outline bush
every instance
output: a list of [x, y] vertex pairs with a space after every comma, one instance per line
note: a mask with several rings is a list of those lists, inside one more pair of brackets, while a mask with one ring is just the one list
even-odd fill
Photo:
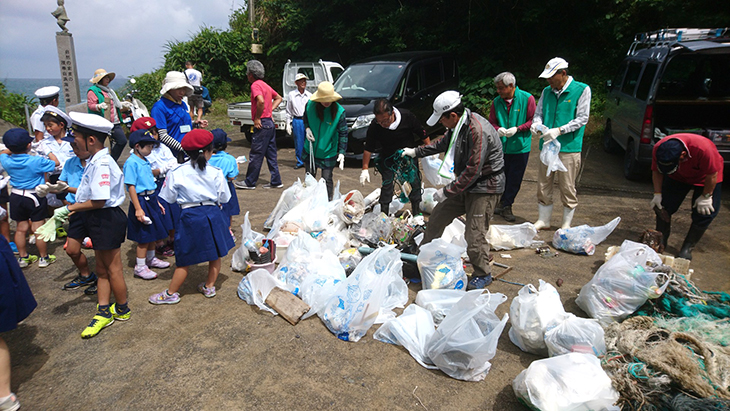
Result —
[[9, 92], [4, 84], [0, 82], [0, 118], [19, 127], [26, 128], [28, 126], [25, 115], [25, 110], [24, 106], [27, 104], [31, 109], [35, 107], [36, 103], [33, 98], [27, 97], [29, 96]]

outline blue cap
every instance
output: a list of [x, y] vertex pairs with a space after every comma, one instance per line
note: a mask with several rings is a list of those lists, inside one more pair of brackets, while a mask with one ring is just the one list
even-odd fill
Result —
[[148, 130], [139, 129], [135, 131], [130, 134], [128, 138], [130, 147], [134, 148], [137, 144], [147, 142], [154, 143], [158, 143], [158, 139], [157, 141]]
[[676, 138], [669, 138], [657, 147], [656, 153], [657, 169], [663, 174], [672, 174], [678, 167], [682, 152], [686, 150], [684, 143], [680, 140]]
[[223, 130], [219, 128], [216, 129], [210, 130], [214, 137], [213, 141], [213, 145], [216, 146], [221, 146], [226, 143], [232, 141], [229, 137], [228, 139], [227, 133]]
[[6, 131], [3, 136], [3, 144], [7, 147], [12, 151], [23, 149], [30, 143], [35, 139], [30, 135], [26, 129], [20, 128], [13, 128]]

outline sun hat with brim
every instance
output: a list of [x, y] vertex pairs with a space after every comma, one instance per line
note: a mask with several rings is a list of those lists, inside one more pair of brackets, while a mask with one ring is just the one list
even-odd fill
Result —
[[295, 82], [303, 79], [306, 80], [308, 80], [308, 77], [303, 73], [297, 73], [295, 78]]
[[185, 134], [181, 142], [182, 148], [187, 151], [198, 150], [202, 149], [207, 146], [211, 144], [214, 138], [213, 134], [210, 131], [202, 129], [195, 129]]
[[98, 69], [94, 72], [94, 76], [89, 80], [91, 83], [96, 84], [100, 82], [104, 77], [109, 76], [111, 82], [115, 77], [115, 73], [113, 72], [108, 72], [104, 69], [100, 68], [101, 69]]
[[186, 75], [184, 73], [176, 71], [171, 71], [167, 73], [163, 83], [162, 89], [160, 91], [160, 95], [166, 95], [169, 91], [182, 88], [186, 88], [186, 95], [188, 96], [192, 95], [193, 91], [193, 87], [188, 83]]
[[28, 146], [34, 139], [28, 132], [28, 131], [22, 128], [13, 128], [6, 131], [3, 135], [2, 141], [5, 146], [12, 151], [22, 149]]
[[326, 102], [334, 102], [343, 99], [341, 95], [334, 91], [334, 87], [332, 83], [327, 81], [322, 81], [318, 86], [317, 90], [310, 98], [311, 101], [323, 103]]
[[108, 120], [95, 114], [74, 112], [70, 112], [69, 115], [73, 122], [73, 130], [77, 131], [84, 134], [101, 134], [108, 135], [111, 131], [114, 125]]
[[135, 120], [132, 124], [130, 130], [132, 132], [142, 129], [147, 130], [151, 128], [156, 126], [156, 122], [154, 118], [150, 117], [142, 117]]
[[446, 91], [437, 96], [433, 104], [433, 112], [427, 121], [428, 126], [434, 126], [439, 120], [444, 113], [457, 107], [461, 102], [461, 96], [457, 91], [449, 90], [451, 91]]
[[34, 92], [35, 96], [40, 99], [44, 99], [59, 95], [60, 91], [60, 88], [56, 86], [47, 86], [39, 89]]
[[687, 150], [684, 144], [681, 140], [675, 138], [671, 138], [666, 141], [662, 142], [657, 148], [655, 153], [656, 157], [658, 171], [664, 174], [672, 174], [677, 170], [682, 152]]
[[557, 71], [561, 69], [567, 69], [569, 66], [567, 61], [559, 57], [555, 57], [548, 62], [545, 67], [543, 71], [539, 76], [539, 78], [549, 78], [556, 74]]
[[159, 142], [152, 135], [148, 130], [143, 129], [139, 129], [131, 133], [128, 138], [130, 148], [134, 148], [137, 144], [146, 143], [151, 143], [158, 144]]
[[59, 120], [64, 122], [66, 124], [66, 128], [70, 128], [73, 124], [72, 119], [62, 110], [57, 107], [50, 105], [44, 107], [44, 113], [41, 119], [42, 121], [44, 117], [47, 118], [46, 116], [51, 116]]

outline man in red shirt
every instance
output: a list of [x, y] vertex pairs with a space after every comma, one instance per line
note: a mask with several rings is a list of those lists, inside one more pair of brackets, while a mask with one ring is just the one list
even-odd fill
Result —
[[271, 176], [269, 184], [264, 185], [264, 188], [279, 188], [283, 187], [278, 167], [276, 140], [275, 142], [276, 130], [272, 118], [272, 113], [282, 101], [282, 97], [266, 83], [263, 80], [265, 72], [263, 64], [257, 60], [250, 60], [247, 64], [247, 77], [251, 85], [251, 111], [255, 129], [251, 140], [250, 160], [244, 181], [234, 181], [235, 187], [241, 189], [255, 189], [264, 157], [266, 159]]
[[720, 207], [721, 187], [723, 176], [723, 159], [713, 142], [704, 136], [686, 133], [667, 136], [655, 144], [652, 155], [652, 172], [654, 191], [654, 196], [650, 204], [657, 214], [656, 229], [662, 233], [665, 247], [671, 230], [671, 215], [677, 211], [689, 191], [692, 190], [692, 224], [677, 257], [692, 260], [691, 252], [719, 211]]

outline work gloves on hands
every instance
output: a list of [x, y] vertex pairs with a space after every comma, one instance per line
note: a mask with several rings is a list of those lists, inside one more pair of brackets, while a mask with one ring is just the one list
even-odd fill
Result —
[[36, 236], [47, 242], [50, 241], [54, 241], [57, 233], [56, 229], [62, 225], [64, 221], [68, 218], [70, 211], [67, 206], [62, 206], [64, 207], [59, 208], [54, 211], [54, 215], [45, 223], [35, 231]]
[[500, 127], [497, 131], [499, 136], [508, 138], [513, 136], [515, 135], [517, 131], [517, 127], [513, 127], [509, 128]]
[[40, 198], [45, 198], [49, 191], [49, 188], [47, 184], [39, 184], [35, 189], [35, 194]]
[[122, 101], [121, 104], [122, 110], [127, 111], [131, 111], [133, 108], [134, 107], [132, 103], [127, 101]]
[[544, 143], [548, 143], [553, 140], [557, 138], [561, 134], [559, 128], [554, 128], [550, 129], [546, 132], [542, 133], [542, 138], [544, 142]]
[[339, 163], [339, 168], [340, 170], [344, 170], [344, 166], [345, 160], [344, 154], [338, 154], [336, 161]]
[[62, 193], [66, 191], [69, 187], [68, 184], [62, 181], [59, 181], [55, 184], [48, 184], [48, 192], [53, 193]]
[[315, 138], [310, 128], [306, 128], [306, 139], [311, 142], [314, 142], [315, 140]]
[[103, 102], [98, 104], [97, 105], [97, 109], [102, 110], [106, 110], [110, 107], [109, 106], [107, 103]]
[[361, 185], [364, 186], [366, 182], [370, 183], [370, 178], [368, 169], [363, 169], [361, 172], [360, 178], [359, 180]]
[[661, 203], [662, 203], [662, 194], [660, 193], [655, 193], [650, 203], [650, 208], [653, 209], [656, 207], [661, 210], [663, 207]]
[[701, 196], [695, 201], [694, 206], [697, 210], [699, 214], [704, 215], [710, 215], [715, 211], [713, 205], [713, 200], [712, 196], [707, 197]]
[[446, 198], [445, 192], [443, 187], [439, 189], [433, 194], [433, 199], [438, 203], [439, 203], [443, 202]]
[[288, 122], [285, 129], [287, 134], [290, 135], [294, 134], [293, 133], [292, 126], [290, 122]]
[[402, 157], [407, 156], [414, 158], [416, 158], [416, 152], [415, 148], [404, 148], [401, 155]]

